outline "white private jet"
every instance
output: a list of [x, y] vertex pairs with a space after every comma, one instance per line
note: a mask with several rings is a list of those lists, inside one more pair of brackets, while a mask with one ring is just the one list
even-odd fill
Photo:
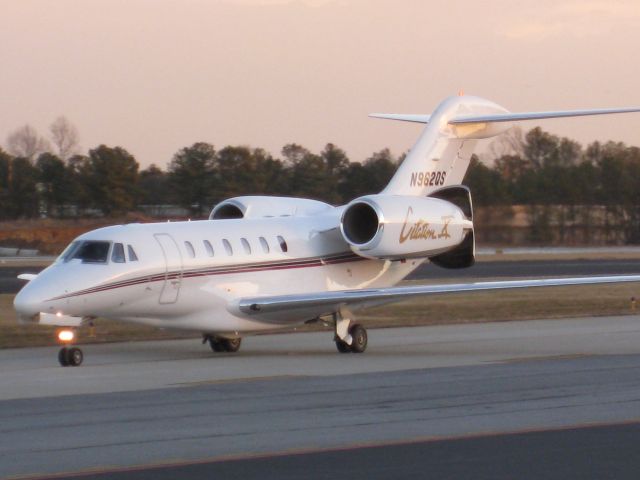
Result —
[[353, 320], [353, 310], [423, 295], [517, 288], [640, 281], [640, 275], [527, 280], [440, 285], [393, 287], [427, 259], [444, 268], [463, 268], [473, 265], [475, 256], [473, 213], [470, 191], [461, 184], [477, 141], [507, 131], [515, 121], [640, 111], [636, 108], [520, 113], [513, 113], [483, 98], [462, 95], [445, 99], [431, 115], [374, 114], [373, 117], [423, 123], [427, 126], [386, 188], [381, 193], [363, 196], [339, 207], [308, 199], [250, 196], [231, 198], [214, 207], [208, 220], [198, 221], [118, 225], [90, 231], [76, 238], [54, 263], [37, 275], [20, 276], [28, 282], [15, 298], [14, 305], [21, 320], [65, 327], [59, 338], [67, 344], [58, 352], [61, 365], [79, 366], [83, 359], [82, 351], [72, 345], [74, 328], [97, 317], [156, 326], [201, 332], [215, 352], [237, 352], [243, 335], [317, 321], [331, 322], [335, 327], [335, 342], [339, 352], [364, 352], [367, 346], [367, 331]]

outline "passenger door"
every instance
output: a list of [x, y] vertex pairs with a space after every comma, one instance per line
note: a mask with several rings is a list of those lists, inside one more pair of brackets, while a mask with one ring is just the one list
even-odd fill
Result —
[[182, 255], [175, 241], [171, 235], [167, 234], [154, 234], [155, 237], [163, 252], [165, 261], [165, 277], [163, 286], [159, 298], [159, 304], [172, 304], [177, 301], [181, 285], [182, 277]]

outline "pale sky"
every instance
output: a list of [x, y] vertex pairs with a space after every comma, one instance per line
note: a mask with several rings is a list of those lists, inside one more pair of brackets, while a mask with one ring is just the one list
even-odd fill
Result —
[[[387, 146], [397, 155], [412, 146], [420, 131], [420, 126], [369, 119], [370, 112], [429, 113], [442, 99], [463, 89], [466, 93], [486, 97], [513, 111], [635, 106], [640, 104], [640, 0], [491, 0], [483, 1], [443, 0], [0, 0], [0, 144], [5, 145], [7, 134], [28, 122], [44, 134], [55, 117], [63, 114], [79, 129], [83, 151], [101, 144], [126, 147], [144, 167], [153, 162], [164, 168], [177, 150], [201, 140], [219, 147], [239, 144], [262, 147], [278, 156], [283, 145], [293, 141], [317, 152], [329, 141], [346, 150], [351, 160], [358, 161]], [[543, 129], [586, 143], [596, 140], [616, 140], [640, 147], [640, 113], [596, 118], [544, 121]], [[537, 123], [525, 123], [525, 130]]]

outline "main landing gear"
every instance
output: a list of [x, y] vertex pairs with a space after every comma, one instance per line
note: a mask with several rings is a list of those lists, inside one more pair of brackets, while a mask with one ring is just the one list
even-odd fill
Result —
[[234, 338], [229, 338], [212, 335], [204, 334], [203, 337], [203, 343], [208, 342], [211, 348], [214, 352], [222, 352], [235, 353], [239, 351], [242, 342], [242, 338], [238, 337]]
[[60, 350], [58, 354], [58, 360], [61, 366], [65, 367], [70, 366], [80, 366], [83, 361], [83, 353], [80, 348], [71, 346], [72, 343], [75, 338], [75, 332], [69, 328], [58, 332], [58, 338], [64, 345]]
[[366, 350], [368, 342], [367, 330], [359, 324], [351, 324], [352, 313], [344, 308], [334, 314], [335, 328], [335, 335], [334, 339], [337, 349], [341, 353], [362, 353]]

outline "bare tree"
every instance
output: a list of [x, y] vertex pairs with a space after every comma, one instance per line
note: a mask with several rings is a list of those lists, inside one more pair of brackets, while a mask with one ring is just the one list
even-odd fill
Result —
[[33, 161], [34, 157], [39, 154], [50, 150], [50, 145], [48, 141], [39, 135], [35, 128], [28, 124], [17, 129], [7, 137], [7, 147], [9, 152], [14, 156], [28, 159], [29, 161]]
[[499, 136], [491, 142], [488, 149], [491, 160], [495, 160], [505, 155], [524, 156], [524, 136], [520, 127], [516, 126]]
[[79, 142], [79, 138], [77, 130], [73, 124], [64, 116], [59, 116], [50, 126], [50, 132], [53, 143], [57, 149], [58, 156], [62, 159], [65, 160], [77, 153], [78, 153]]

